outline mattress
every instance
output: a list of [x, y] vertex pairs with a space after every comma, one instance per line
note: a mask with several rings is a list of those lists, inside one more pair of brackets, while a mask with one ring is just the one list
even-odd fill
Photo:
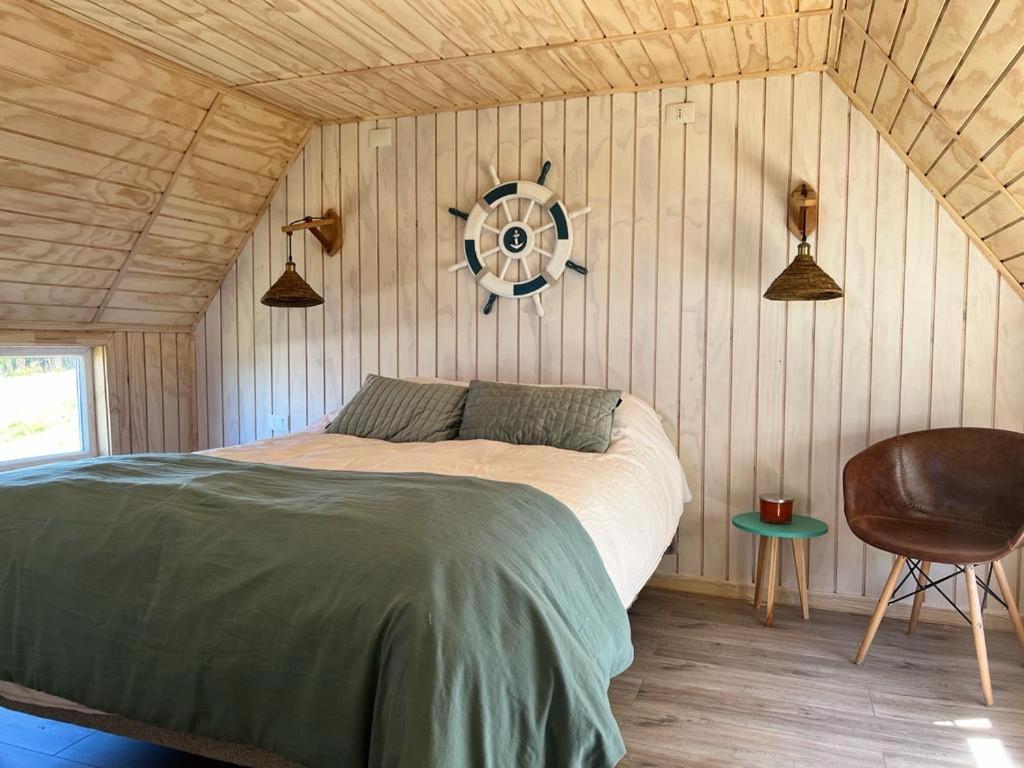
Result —
[[692, 498], [677, 457], [654, 409], [638, 398], [625, 394], [615, 413], [609, 450], [604, 454], [569, 451], [545, 446], [523, 446], [485, 440], [455, 440], [436, 443], [401, 443], [324, 433], [330, 414], [302, 432], [243, 445], [210, 450], [203, 453], [227, 459], [321, 469], [404, 473], [413, 472], [475, 477], [530, 485], [561, 501], [575, 513], [595, 544], [623, 604], [628, 607], [655, 570], [677, 530], [684, 504]]
[[[483, 440], [404, 444], [324, 433], [332, 413], [301, 432], [244, 445], [204, 451], [210, 455], [241, 461], [321, 469], [404, 473], [413, 472], [475, 477], [528, 484], [556, 498], [573, 511], [593, 541], [623, 606], [629, 606], [653, 573], [676, 532], [683, 506], [692, 498], [674, 450], [652, 408], [639, 399], [625, 394], [615, 416], [609, 450], [603, 454], [573, 452], [544, 446], [518, 446]], [[84, 715], [101, 715], [78, 704], [7, 682], [0, 682], [0, 696], [29, 710], [71, 711]]]

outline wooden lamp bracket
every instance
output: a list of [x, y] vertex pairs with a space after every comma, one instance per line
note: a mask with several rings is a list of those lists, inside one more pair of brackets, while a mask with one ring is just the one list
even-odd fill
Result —
[[339, 252], [342, 244], [342, 230], [340, 218], [334, 208], [328, 208], [321, 218], [305, 217], [302, 221], [280, 227], [282, 231], [290, 235], [292, 232], [309, 229], [311, 233], [321, 244], [328, 256], [334, 256]]
[[814, 188], [804, 182], [794, 188], [789, 196], [788, 215], [788, 228], [794, 235], [803, 240], [815, 231], [818, 218], [818, 197]]

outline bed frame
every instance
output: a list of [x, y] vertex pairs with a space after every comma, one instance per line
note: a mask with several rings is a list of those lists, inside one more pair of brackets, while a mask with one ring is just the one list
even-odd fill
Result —
[[69, 709], [41, 706], [17, 701], [0, 696], [0, 706], [34, 716], [58, 721], [143, 741], [193, 754], [249, 768], [306, 768], [303, 765], [259, 747], [220, 741], [212, 738], [168, 730], [117, 715], [87, 713]]

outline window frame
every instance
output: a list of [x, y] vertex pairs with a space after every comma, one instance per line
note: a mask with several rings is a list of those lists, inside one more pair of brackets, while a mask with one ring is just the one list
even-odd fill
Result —
[[59, 356], [79, 358], [78, 394], [79, 398], [79, 426], [84, 450], [27, 457], [22, 459], [0, 460], [0, 472], [62, 461], [70, 461], [99, 456], [99, 444], [96, 421], [95, 387], [92, 373], [93, 348], [88, 346], [5, 345], [0, 344], [0, 357], [50, 357]]

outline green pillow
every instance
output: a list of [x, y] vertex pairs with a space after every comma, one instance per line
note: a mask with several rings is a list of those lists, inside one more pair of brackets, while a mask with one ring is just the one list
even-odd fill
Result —
[[576, 387], [547, 387], [500, 383], [475, 380], [470, 383], [459, 435], [459, 440], [484, 439], [524, 445], [546, 445], [576, 451], [604, 453], [610, 442], [614, 410], [620, 401], [621, 391], [604, 389]]
[[458, 436], [467, 390], [464, 386], [441, 383], [423, 383], [395, 379], [369, 374], [362, 387], [327, 428], [326, 432], [399, 442], [435, 442], [453, 439]]

